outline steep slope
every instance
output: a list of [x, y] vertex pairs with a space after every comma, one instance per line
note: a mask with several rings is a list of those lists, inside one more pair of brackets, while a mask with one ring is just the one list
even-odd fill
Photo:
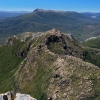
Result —
[[89, 52], [88, 54], [90, 55], [87, 55], [87, 61], [88, 61], [100, 67], [100, 37], [93, 37], [91, 38], [90, 38], [84, 42], [82, 43], [81, 44], [84, 49]]
[[[29, 47], [28, 51], [25, 54], [25, 56], [22, 56], [18, 55], [18, 51], [22, 51], [27, 49], [25, 44], [20, 46], [18, 46], [19, 43], [15, 46], [13, 47], [18, 47], [17, 51], [12, 53], [16, 55], [15, 56], [24, 58], [24, 60], [18, 66], [16, 63], [17, 68], [13, 74], [10, 78], [10, 80], [6, 81], [0, 83], [0, 92], [4, 92], [9, 90], [9, 89], [15, 92], [27, 93], [34, 97], [38, 100], [89, 100], [99, 100], [100, 98], [100, 68], [87, 62], [82, 61], [86, 59], [86, 52], [81, 47], [77, 41], [71, 36], [65, 35], [63, 34], [59, 31], [54, 28], [54, 29], [44, 32], [46, 33], [39, 34], [35, 36], [31, 33], [29, 33], [33, 36], [23, 41], [21, 39], [21, 43], [31, 44], [27, 47]], [[15, 42], [12, 41], [15, 40], [19, 41], [20, 39], [17, 39], [14, 35], [14, 37], [8, 39], [7, 44], [12, 47]], [[28, 34], [24, 34], [21, 38], [23, 37], [24, 38]], [[25, 48], [22, 47], [24, 46]]]
[[0, 94], [1, 92], [3, 93], [8, 91], [11, 90], [11, 86], [9, 87], [8, 85], [13, 81], [12, 78], [12, 77], [18, 68], [20, 64], [24, 59], [26, 57], [27, 53], [28, 52], [30, 47], [30, 43], [27, 43], [27, 40], [26, 43], [22, 41], [15, 36], [10, 37], [12, 38], [8, 38], [7, 43], [8, 44], [0, 46]]
[[0, 38], [2, 38], [14, 35], [23, 33], [24, 32], [31, 32], [29, 31], [35, 32], [39, 32], [39, 31], [43, 32], [51, 29], [55, 27], [56, 28], [63, 32], [65, 32], [73, 34], [77, 39], [82, 40], [83, 40], [92, 36], [98, 36], [98, 35], [100, 31], [99, 26], [100, 28], [100, 24], [99, 21], [92, 18], [85, 17], [85, 16], [79, 13], [75, 12], [70, 12], [66, 11], [66, 12], [60, 11], [56, 12], [58, 11], [45, 10], [42, 10], [38, 9], [33, 12], [25, 15], [23, 15], [15, 18], [11, 18], [0, 22]]
[[70, 56], [59, 57], [59, 56], [54, 54], [47, 49], [49, 51], [46, 51], [45, 47], [42, 47], [42, 51], [41, 49], [39, 53], [36, 49], [34, 51], [34, 49], [29, 52], [27, 59], [25, 62], [26, 63], [25, 65], [20, 67], [18, 71], [16, 72], [15, 76], [16, 80], [15, 83], [16, 91], [21, 92], [29, 93], [39, 100], [47, 100], [47, 97], [52, 99], [53, 100], [54, 100], [55, 97], [57, 100], [61, 99], [62, 100], [68, 99], [69, 100], [79, 100], [80, 98], [84, 98], [84, 100], [87, 98], [89, 100], [90, 100], [90, 98], [94, 100], [93, 98], [97, 98], [99, 95], [100, 87], [99, 89], [100, 84], [99, 81], [100, 73], [100, 69], [97, 67], [83, 61], [77, 58]]
[[87, 46], [92, 48], [96, 48], [100, 49], [100, 37], [94, 37], [96, 38], [91, 38], [81, 44], [85, 45], [83, 46]]

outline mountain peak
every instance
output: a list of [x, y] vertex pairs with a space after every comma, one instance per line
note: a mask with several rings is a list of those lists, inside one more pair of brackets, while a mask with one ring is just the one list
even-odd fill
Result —
[[36, 8], [38, 9], [36, 9], [32, 12], [41, 12], [45, 10], [42, 9]]
[[51, 33], [57, 33], [55, 34], [59, 33], [57, 34], [62, 33], [60, 31], [55, 28], [54, 27], [51, 31]]
[[32, 12], [63, 12], [65, 11], [55, 10], [47, 10], [36, 8], [38, 9], [36, 9]]

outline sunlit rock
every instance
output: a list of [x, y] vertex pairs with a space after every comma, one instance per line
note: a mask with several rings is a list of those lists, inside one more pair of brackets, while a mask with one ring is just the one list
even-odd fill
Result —
[[31, 97], [30, 95], [17, 93], [16, 96], [17, 97], [13, 100], [38, 100], [36, 99]]

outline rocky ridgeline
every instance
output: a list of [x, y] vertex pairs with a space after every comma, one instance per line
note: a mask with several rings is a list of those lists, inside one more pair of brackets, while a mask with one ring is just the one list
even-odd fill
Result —
[[54, 10], [50, 10], [38, 9], [39, 8], [36, 9], [33, 11], [34, 13], [39, 12], [61, 12], [61, 13], [66, 11]]
[[[32, 46], [37, 40], [39, 41], [42, 36], [45, 39], [43, 40], [42, 40], [40, 45], [43, 44], [41, 45], [46, 45], [49, 50], [60, 55], [70, 55], [80, 58], [84, 60], [85, 58], [86, 52], [84, 52], [80, 46], [79, 47], [78, 43], [72, 35], [70, 34], [65, 35], [55, 28], [54, 28], [51, 30], [43, 33], [39, 32], [41, 33], [36, 32], [38, 33], [32, 33], [30, 32], [22, 34], [20, 38], [16, 38], [18, 37], [14, 35], [14, 36], [8, 38], [6, 42], [7, 45], [12, 47], [16, 48], [17, 51], [13, 54], [21, 58], [24, 57], [26, 57], [26, 55]], [[33, 39], [34, 40], [36, 41], [33, 44], [31, 43]], [[56, 48], [59, 48], [60, 46], [60, 51], [56, 50]], [[29, 38], [29, 41], [27, 41], [27, 38]], [[37, 38], [36, 40], [34, 39]], [[21, 47], [22, 46], [24, 47]]]
[[27, 42], [23, 41], [25, 40], [21, 40], [21, 38], [17, 38], [17, 36], [13, 35], [15, 36], [9, 37], [6, 41], [6, 45], [11, 47], [12, 48], [11, 51], [14, 55], [21, 58], [25, 58], [27, 54], [30, 49], [30, 44], [31, 46], [30, 42], [25, 41]]
[[35, 38], [33, 38], [32, 43], [33, 43], [30, 50], [27, 55], [26, 60], [21, 64], [19, 68], [14, 75], [16, 83], [15, 86], [18, 91], [23, 92], [23, 91], [27, 93], [28, 92], [32, 93], [38, 100], [48, 100], [46, 99], [53, 100], [91, 100], [92, 98], [96, 98], [96, 91], [100, 91], [100, 88], [95, 88], [98, 87], [100, 84], [100, 69], [96, 66], [89, 63], [82, 61], [85, 60], [86, 52], [84, 52], [84, 51], [75, 39], [70, 35], [69, 36], [62, 33], [56, 29], [55, 28], [51, 30], [46, 32], [43, 34]]
[[34, 10], [33, 13], [43, 12], [50, 13], [50, 12], [53, 13], [77, 13], [73, 11], [68, 11], [56, 10], [46, 10], [37, 8], [37, 9]]
[[[18, 39], [15, 37], [8, 40], [7, 45], [12, 47], [14, 46], [14, 50], [15, 50], [17, 51], [13, 53], [15, 54], [22, 50], [26, 50], [27, 44], [27, 43], [30, 44], [29, 49], [24, 57], [25, 59], [19, 64], [17, 69], [11, 78], [12, 78], [13, 81], [9, 82], [12, 89], [12, 91], [23, 93], [26, 93], [24, 94], [16, 94], [17, 96], [18, 97], [14, 100], [19, 100], [23, 98], [25, 99], [23, 100], [28, 100], [25, 98], [29, 97], [32, 98], [30, 96], [24, 95], [30, 93], [30, 95], [34, 97], [38, 100], [95, 100], [99, 100], [100, 94], [100, 68], [94, 65], [84, 61], [86, 58], [87, 52], [84, 51], [76, 39], [71, 35], [64, 34], [62, 33], [58, 30], [54, 28], [54, 29], [45, 32], [35, 37], [23, 42]], [[15, 49], [15, 47], [20, 49]], [[16, 55], [19, 57], [21, 56]]]

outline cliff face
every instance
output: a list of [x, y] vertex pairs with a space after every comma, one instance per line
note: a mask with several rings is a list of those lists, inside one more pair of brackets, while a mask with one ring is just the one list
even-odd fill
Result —
[[32, 39], [31, 44], [31, 48], [27, 55], [26, 59], [22, 62], [19, 68], [14, 75], [15, 83], [13, 86], [14, 87], [14, 91], [19, 92], [25, 93], [29, 93], [33, 96], [38, 100], [47, 100], [47, 98], [50, 100], [94, 100], [100, 96], [99, 91], [100, 93], [100, 69], [96, 66], [82, 60], [86, 59], [85, 58], [85, 53], [82, 49], [78, 44], [78, 43], [75, 39], [61, 33], [58, 30], [54, 29], [49, 31], [48, 31], [42, 35], [36, 37]]
[[[81, 47], [76, 39], [70, 35], [65, 35], [59, 31], [54, 28], [54, 29], [51, 30], [44, 33], [38, 34], [37, 36], [33, 36], [29, 39], [22, 42], [21, 43], [20, 39], [14, 38], [14, 41], [11, 39], [7, 42], [9, 46], [13, 47], [15, 42], [14, 43], [15, 39], [17, 41], [17, 45], [14, 47], [18, 47], [16, 51], [14, 54], [20, 50], [26, 50], [27, 45], [25, 45], [30, 43], [29, 48], [25, 54], [24, 59], [18, 66], [15, 72], [10, 78], [11, 81], [8, 80], [9, 82], [8, 86], [13, 90], [11, 91], [18, 92], [28, 94], [29, 94], [34, 97], [38, 100], [99, 100], [100, 96], [100, 68], [94, 65], [84, 61], [86, 58], [87, 52], [84, 51]], [[20, 46], [18, 41], [20, 41]], [[15, 55], [15, 56], [20, 57], [20, 56]]]

